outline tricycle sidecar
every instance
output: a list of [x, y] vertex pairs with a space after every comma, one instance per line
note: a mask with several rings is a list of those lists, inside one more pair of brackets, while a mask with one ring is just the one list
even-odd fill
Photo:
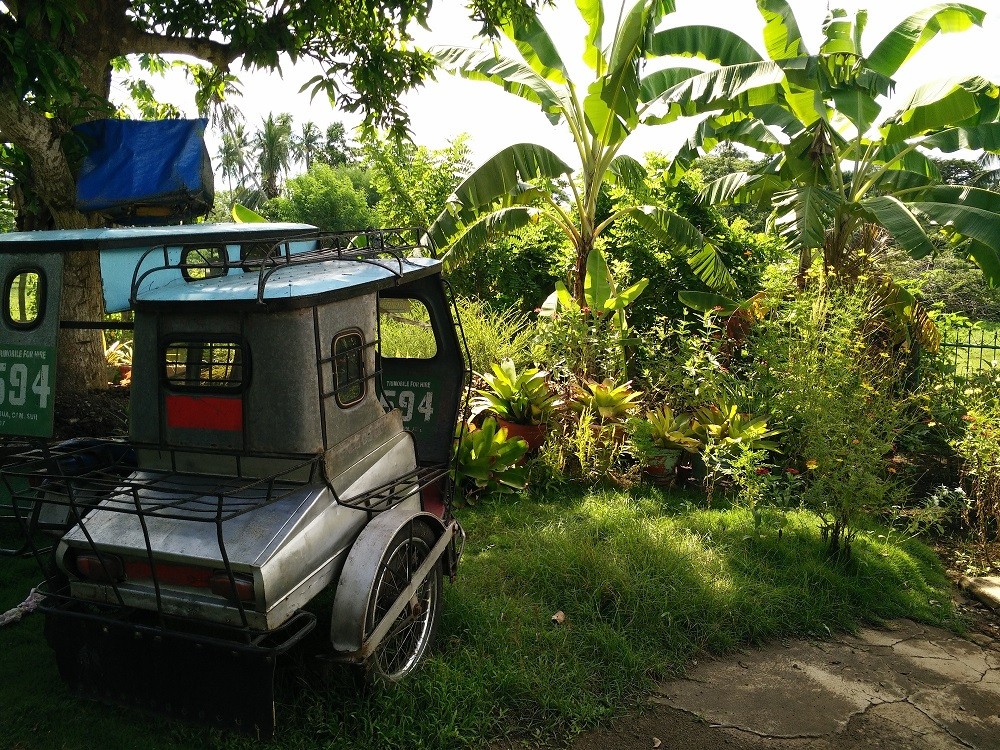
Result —
[[[463, 534], [450, 512], [452, 485], [448, 476], [453, 430], [466, 380], [455, 319], [435, 259], [407, 257], [416, 246], [402, 231], [324, 235], [301, 225], [259, 224], [41, 233], [0, 237], [0, 268], [8, 279], [57, 267], [58, 253], [86, 242], [102, 253], [107, 308], [135, 311], [129, 442], [92, 460], [93, 443], [42, 444], [5, 465], [2, 475], [29, 532], [41, 529], [53, 536], [55, 571], [45, 590], [46, 633], [63, 677], [80, 693], [269, 736], [273, 728], [271, 685], [275, 659], [315, 627], [316, 615], [303, 609], [319, 592], [334, 589], [330, 636], [335, 657], [360, 664], [383, 680], [397, 681], [414, 669], [431, 643], [440, 605], [442, 576], [454, 574]], [[0, 361], [6, 354], [28, 330], [4, 325]], [[58, 296], [58, 279], [44, 278], [47, 297]], [[37, 264], [30, 251], [44, 246], [47, 266]], [[54, 312], [45, 303], [38, 327]]]

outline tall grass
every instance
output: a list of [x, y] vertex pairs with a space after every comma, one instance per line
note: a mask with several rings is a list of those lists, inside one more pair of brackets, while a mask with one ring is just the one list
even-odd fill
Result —
[[[681, 496], [645, 489], [631, 493], [567, 489], [554, 495], [488, 501], [460, 511], [470, 539], [455, 586], [448, 586], [436, 653], [413, 678], [395, 689], [363, 694], [342, 669], [324, 677], [308, 647], [289, 660], [279, 684], [275, 748], [482, 748], [500, 739], [564, 740], [570, 734], [629, 709], [656, 679], [680, 673], [689, 659], [703, 651], [715, 653], [778, 636], [825, 633], [900, 615], [935, 623], [951, 623], [947, 583], [932, 553], [917, 543], [868, 532], [858, 535], [850, 562], [830, 563], [813, 514], [792, 511], [782, 534], [756, 534], [749, 511], [696, 509]], [[41, 642], [41, 617], [32, 617], [17, 627], [0, 631], [0, 693], [6, 746], [20, 748], [259, 747], [249, 740], [150, 719], [137, 713], [80, 702], [68, 696], [56, 677], [52, 656]], [[33, 579], [24, 562], [0, 561], [0, 608], [21, 601]], [[321, 649], [326, 626], [321, 620], [312, 648]], [[566, 614], [562, 625], [551, 621], [557, 610]], [[320, 617], [328, 617], [327, 602], [316, 607]]]

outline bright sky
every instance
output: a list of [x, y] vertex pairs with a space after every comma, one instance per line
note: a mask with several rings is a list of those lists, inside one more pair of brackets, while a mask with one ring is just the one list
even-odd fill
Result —
[[[537, 107], [484, 82], [473, 82], [440, 73], [437, 80], [404, 97], [416, 143], [437, 148], [464, 131], [472, 136], [473, 161], [478, 163], [511, 143], [530, 141], [550, 147], [572, 164], [575, 152], [563, 126], [551, 126]], [[938, 35], [898, 72], [896, 98], [899, 103], [917, 86], [934, 79], [963, 75], [978, 75], [1000, 83], [1000, 0], [969, 0], [971, 4], [988, 11], [984, 26], [958, 34]], [[308, 93], [297, 93], [302, 84], [318, 72], [312, 66], [285, 67], [284, 74], [241, 74], [244, 96], [236, 102], [252, 132], [268, 113], [291, 112], [297, 129], [309, 119], [324, 129], [334, 120], [353, 125], [358, 119], [335, 111], [322, 96], [310, 102]], [[666, 25], [710, 24], [728, 27], [762, 49], [762, 21], [753, 0], [677, 0], [678, 11], [668, 18]], [[579, 64], [571, 73], [577, 82], [590, 80], [581, 59], [585, 27], [573, 0], [557, 0], [557, 7], [543, 12], [541, 17], [567, 65]], [[897, 24], [914, 12], [933, 4], [932, 0], [833, 0], [832, 7], [843, 7], [852, 15], [859, 7], [870, 10], [863, 41], [867, 52]], [[462, 4], [449, 0], [438, 0], [429, 19], [430, 32], [418, 28], [418, 46], [480, 44], [474, 37], [477, 26], [466, 18]], [[638, 157], [651, 150], [671, 153], [686, 136], [692, 124], [638, 128], [627, 143], [624, 151]], [[825, 0], [789, 0], [811, 51], [817, 49], [821, 39], [821, 26], [829, 5]], [[190, 87], [165, 84], [160, 95], [175, 102], [192, 117], [196, 113]], [[604, 0], [610, 25], [605, 38], [613, 31], [615, 0]]]

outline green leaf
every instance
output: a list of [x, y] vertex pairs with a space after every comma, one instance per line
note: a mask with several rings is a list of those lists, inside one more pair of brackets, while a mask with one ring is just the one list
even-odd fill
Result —
[[931, 189], [921, 200], [908, 204], [910, 208], [939, 225], [950, 228], [963, 236], [976, 240], [976, 260], [990, 284], [1000, 283], [1000, 275], [993, 261], [1000, 248], [1000, 215], [996, 212], [1000, 204], [1000, 195], [987, 190], [957, 186], [942, 186]]
[[572, 168], [550, 150], [536, 144], [525, 143], [512, 145], [500, 151], [481, 165], [458, 186], [448, 200], [450, 205], [459, 209], [479, 210], [489, 206], [504, 196], [515, 196], [532, 189], [527, 183], [531, 180], [539, 178], [553, 179], [572, 175]]
[[826, 230], [831, 226], [834, 214], [842, 199], [832, 191], [820, 186], [808, 185], [776, 193], [775, 198], [773, 223], [789, 250], [796, 251], [802, 248], [819, 248], [823, 246]]
[[605, 310], [605, 304], [615, 293], [614, 282], [604, 254], [599, 248], [594, 248], [588, 253], [584, 286], [584, 293], [587, 304], [592, 310]]
[[584, 43], [584, 62], [599, 75], [603, 74], [607, 65], [602, 49], [602, 31], [605, 19], [603, 5], [603, 0], [576, 0], [576, 5], [588, 28]]
[[808, 55], [795, 17], [788, 3], [783, 0], [757, 0], [757, 6], [766, 23], [764, 31], [764, 40], [768, 55], [773, 60], [780, 60]]
[[961, 150], [973, 150], [1000, 151], [1000, 122], [990, 122], [970, 127], [962, 127], [950, 128], [931, 135], [923, 139], [920, 145], [930, 148], [935, 148], [947, 153], [951, 153]]
[[872, 94], [858, 86], [850, 86], [845, 88], [835, 89], [832, 93], [832, 98], [837, 111], [849, 119], [861, 134], [867, 133], [883, 109]]
[[624, 290], [616, 294], [607, 304], [606, 309], [611, 310], [623, 310], [630, 306], [642, 293], [647, 287], [649, 283], [649, 279], [644, 278]]
[[689, 220], [667, 209], [651, 206], [642, 206], [629, 209], [624, 213], [636, 221], [642, 228], [655, 234], [662, 239], [675, 245], [677, 251], [684, 250], [697, 251], [704, 243], [704, 238], [701, 233]]
[[913, 136], [951, 127], [975, 124], [974, 118], [982, 112], [992, 114], [995, 110], [997, 100], [1000, 96], [1000, 87], [980, 77], [939, 81], [918, 88], [900, 112], [880, 127], [886, 143], [900, 142]]
[[969, 254], [981, 269], [988, 285], [992, 288], [1000, 288], [1000, 251], [981, 242], [973, 241], [969, 245], [968, 250]]
[[924, 229], [916, 218], [904, 204], [893, 196], [881, 196], [862, 201], [860, 205], [881, 226], [916, 260], [934, 252], [934, 246], [927, 237]]
[[647, 173], [642, 164], [632, 157], [625, 155], [618, 155], [613, 159], [608, 168], [609, 180], [612, 184], [633, 192], [640, 190], [644, 186]]
[[891, 76], [926, 43], [939, 33], [948, 33], [964, 31], [974, 25], [981, 26], [985, 16], [984, 12], [968, 5], [956, 3], [943, 3], [929, 7], [910, 16], [894, 28], [887, 36], [883, 38], [868, 56], [867, 61], [869, 66], [884, 75]]
[[820, 55], [835, 55], [842, 54], [856, 56], [861, 56], [861, 51], [856, 45], [853, 25], [848, 18], [846, 11], [842, 9], [836, 8], [829, 11], [823, 25], [823, 31], [825, 39], [820, 48]]
[[[527, 225], [536, 219], [539, 210], [525, 207], [511, 207], [492, 212], [481, 217], [464, 227], [447, 245], [447, 251], [442, 257], [445, 263], [446, 268], [450, 270], [466, 262], [484, 246], [494, 238], [514, 231]], [[443, 247], [436, 246], [439, 252]]]
[[568, 310], [573, 309], [577, 306], [577, 302], [566, 286], [562, 281], [557, 281], [554, 286], [556, 297], [559, 303], [563, 308]]
[[688, 257], [688, 263], [694, 273], [706, 284], [712, 288], [728, 292], [737, 292], [736, 284], [724, 262], [723, 258], [712, 244], [706, 242], [702, 248]]
[[702, 25], [692, 25], [668, 29], [654, 34], [649, 45], [649, 53], [661, 56], [668, 55], [699, 58], [725, 66], [764, 61], [761, 56], [754, 47], [737, 34], [722, 28]]
[[528, 65], [538, 74], [544, 78], [557, 84], [565, 84], [569, 78], [567, 70], [547, 31], [540, 23], [534, 11], [527, 10], [511, 15], [514, 17], [502, 26], [502, 30], [514, 43]]
[[267, 222], [266, 218], [249, 208], [239, 203], [234, 203], [231, 210], [231, 214], [235, 222], [240, 223], [260, 223]]
[[539, 105], [551, 123], [556, 124], [566, 111], [565, 102], [545, 78], [537, 73], [526, 63], [497, 55], [493, 52], [474, 48], [455, 46], [435, 46], [428, 51], [439, 65], [449, 72], [471, 80], [487, 81], [499, 86], [509, 93]]
[[651, 124], [660, 124], [673, 121], [682, 116], [690, 116], [720, 109], [734, 109], [751, 110], [774, 101], [784, 80], [784, 71], [772, 61], [729, 66], [700, 73], [666, 88], [659, 88], [670, 80], [653, 74], [644, 79], [643, 97], [650, 102], [658, 101], [667, 106], [667, 113], [645, 118], [644, 122]]
[[678, 297], [682, 304], [694, 310], [701, 312], [715, 311], [723, 315], [730, 315], [740, 308], [740, 303], [725, 296], [708, 292], [688, 291], [682, 291], [678, 293]]

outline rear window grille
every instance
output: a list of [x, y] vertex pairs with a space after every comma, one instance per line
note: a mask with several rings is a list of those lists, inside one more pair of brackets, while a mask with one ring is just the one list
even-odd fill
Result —
[[245, 358], [242, 344], [235, 341], [175, 341], [167, 344], [164, 351], [164, 363], [167, 383], [170, 387], [181, 390], [199, 390], [203, 389], [234, 390], [242, 388], [245, 384]]

